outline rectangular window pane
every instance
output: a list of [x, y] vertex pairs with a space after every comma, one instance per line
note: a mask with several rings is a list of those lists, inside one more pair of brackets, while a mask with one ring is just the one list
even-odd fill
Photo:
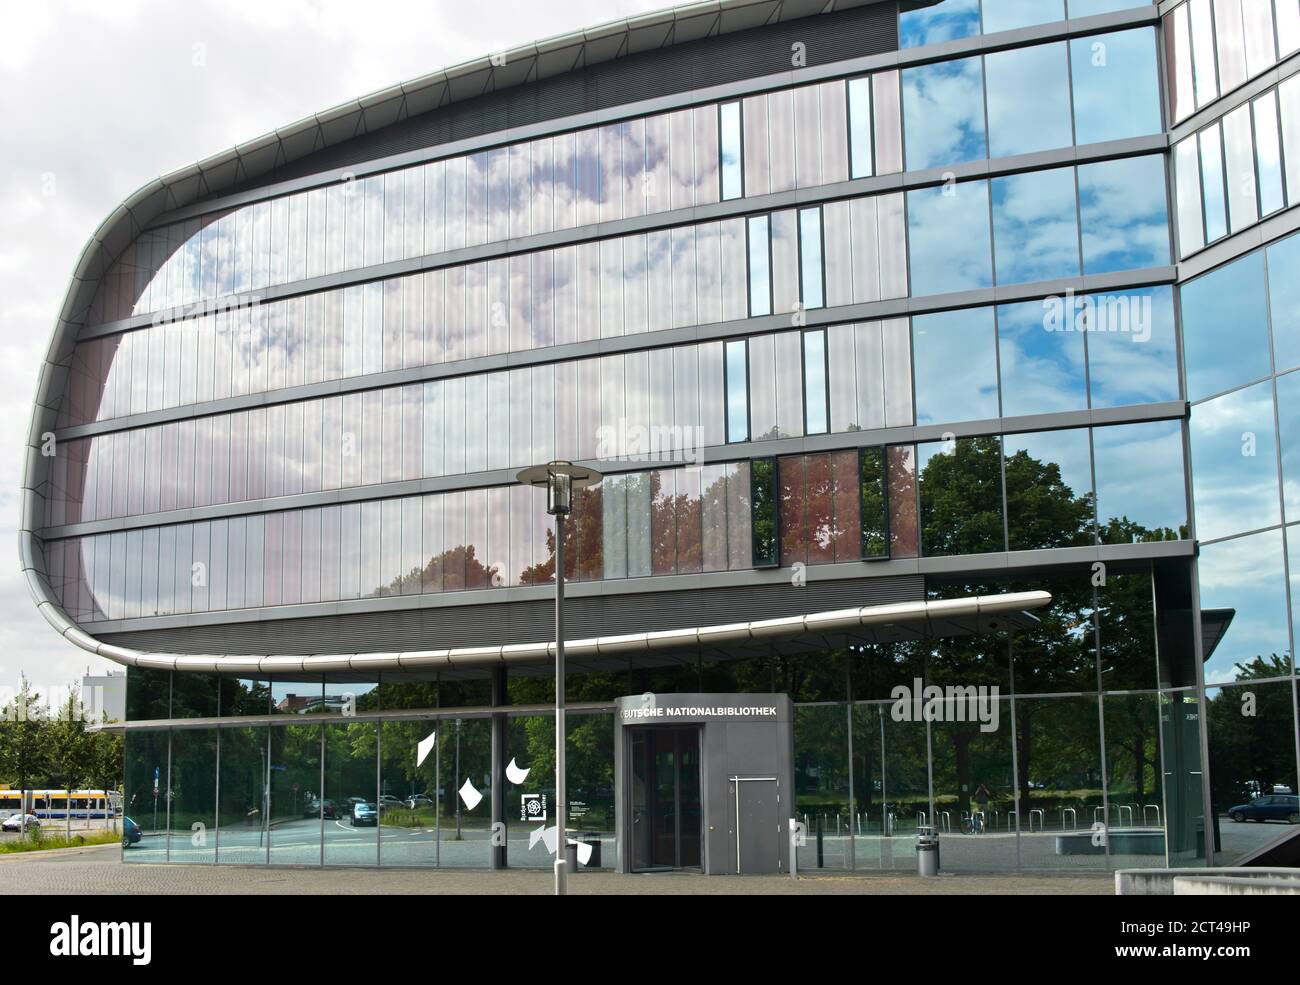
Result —
[[828, 412], [826, 369], [826, 331], [804, 332], [803, 339], [805, 413], [805, 434], [818, 434], [827, 432]]
[[741, 104], [737, 102], [723, 103], [719, 108], [721, 135], [722, 199], [727, 200], [741, 197], [743, 193], [743, 165], [741, 131]]
[[821, 209], [815, 207], [801, 210], [799, 214], [800, 240], [800, 267], [801, 283], [800, 295], [802, 304], [805, 309], [824, 307], [821, 219]]
[[1181, 256], [1185, 257], [1205, 246], [1200, 187], [1199, 160], [1196, 137], [1192, 136], [1176, 144], [1174, 150], [1179, 247]]
[[769, 224], [767, 216], [759, 216], [748, 219], [750, 317], [755, 317], [772, 314], [769, 242]]
[[1206, 240], [1211, 243], [1227, 234], [1227, 227], [1221, 138], [1219, 125], [1215, 124], [1198, 134], [1202, 181], [1202, 196], [1205, 208]]
[[851, 160], [851, 177], [855, 179], [869, 177], [874, 174], [871, 102], [871, 77], [865, 76], [848, 80], [850, 154]]
[[907, 213], [913, 294], [920, 296], [991, 287], [993, 279], [989, 221], [988, 184], [982, 180], [907, 192]]
[[[1002, 157], [1067, 146], [1073, 142], [1070, 111], [1070, 85], [1065, 44], [1060, 43], [1027, 47], [989, 54], [985, 59], [989, 157]], [[1153, 78], [1150, 83], [1153, 99], [1156, 91]]]
[[986, 158], [983, 72], [980, 57], [971, 57], [907, 69], [902, 72], [903, 113], [907, 170], [917, 170]]
[[726, 342], [726, 396], [727, 442], [741, 442], [749, 439], [748, 414], [748, 386], [747, 347], [744, 339]]
[[1252, 136], [1252, 124], [1250, 106], [1243, 106], [1222, 118], [1222, 124], [1225, 149], [1228, 211], [1231, 227], [1235, 231], [1245, 228], [1258, 220], [1255, 174], [1255, 157]]
[[1284, 204], [1277, 111], [1277, 95], [1270, 91], [1253, 102], [1255, 130], [1255, 145], [1258, 168], [1261, 215], [1268, 215], [1282, 208]]

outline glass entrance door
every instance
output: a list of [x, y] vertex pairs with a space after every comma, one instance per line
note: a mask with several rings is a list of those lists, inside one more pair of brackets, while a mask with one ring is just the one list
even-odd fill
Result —
[[700, 776], [700, 727], [674, 727], [652, 726], [629, 728], [632, 844], [632, 869], [637, 870], [699, 867], [701, 863], [701, 832], [702, 818]]

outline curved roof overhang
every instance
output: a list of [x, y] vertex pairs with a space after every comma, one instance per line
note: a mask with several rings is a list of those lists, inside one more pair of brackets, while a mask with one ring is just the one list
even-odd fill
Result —
[[[39, 374], [26, 448], [18, 530], [20, 563], [29, 588], [42, 614], [67, 640], [86, 650], [127, 665], [189, 667], [192, 661], [206, 661], [208, 670], [220, 659], [149, 655], [103, 644], [78, 627], [58, 603], [49, 586], [42, 546], [37, 535], [43, 524], [43, 494], [50, 460], [42, 452], [43, 436], [54, 431], [57, 412], [67, 390], [73, 349], [89, 313], [100, 280], [123, 251], [159, 216], [232, 189], [328, 147], [446, 105], [646, 51], [781, 22], [874, 4], [881, 0], [708, 0], [614, 21], [466, 62], [325, 110], [149, 182], [126, 199], [101, 224], [80, 253]], [[321, 662], [359, 660], [364, 654], [310, 657]], [[278, 657], [241, 657], [242, 665]]]
[[[954, 636], [1016, 627], [1027, 628], [1038, 623], [1027, 611], [1048, 605], [1053, 597], [1043, 590], [1017, 593], [876, 605], [749, 622], [565, 641], [565, 660], [573, 669], [598, 668], [613, 658], [624, 666], [640, 657], [653, 664], [655, 655], [710, 650], [766, 652], [790, 644], [814, 650], [845, 641], [876, 641]], [[546, 664], [554, 660], [555, 641], [406, 652], [296, 655], [194, 655], [150, 653], [101, 642], [73, 625], [60, 630], [69, 641], [114, 662], [147, 669], [230, 673], [255, 676], [412, 670], [454, 670]], [[57, 615], [47, 603], [40, 610], [56, 629], [60, 628]]]

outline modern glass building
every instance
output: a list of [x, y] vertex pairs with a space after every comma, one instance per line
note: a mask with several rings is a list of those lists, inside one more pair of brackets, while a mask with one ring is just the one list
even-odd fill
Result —
[[[464, 64], [330, 110], [150, 183], [107, 218], [82, 254], [41, 373], [26, 466], [21, 558], [40, 611], [69, 641], [129, 667], [124, 803], [146, 835], [123, 859], [203, 863], [549, 867], [555, 838], [550, 676], [555, 538], [543, 495], [514, 481], [519, 468], [557, 458], [593, 464], [607, 477], [578, 496], [564, 551], [569, 589], [569, 818], [586, 866], [785, 870], [793, 834], [801, 871], [911, 868], [917, 824], [938, 825], [948, 870], [1089, 869], [1236, 861], [1297, 830], [1297, 634], [1300, 485], [1300, 0], [882, 0], [722, 0], [621, 21]], [[348, 824], [356, 800], [380, 805], [375, 828]]]

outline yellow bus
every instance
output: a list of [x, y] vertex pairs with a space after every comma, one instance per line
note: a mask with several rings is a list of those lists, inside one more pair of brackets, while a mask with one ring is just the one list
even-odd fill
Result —
[[52, 819], [65, 819], [71, 809], [71, 817], [75, 819], [106, 819], [121, 815], [122, 796], [120, 792], [112, 790], [73, 789], [70, 793], [71, 803], [69, 809], [69, 790], [31, 789], [21, 792], [15, 789], [0, 789], [0, 819], [18, 813], [25, 807], [27, 812], [43, 820]]

